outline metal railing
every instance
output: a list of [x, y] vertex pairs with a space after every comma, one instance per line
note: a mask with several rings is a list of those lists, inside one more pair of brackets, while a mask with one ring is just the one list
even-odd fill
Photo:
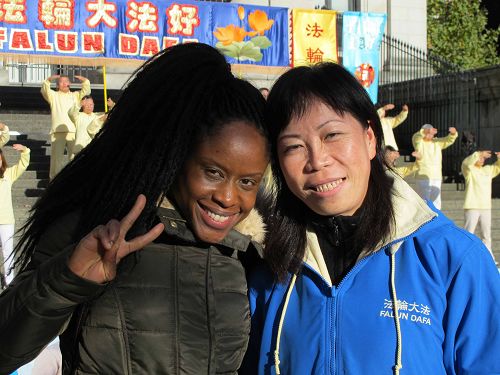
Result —
[[38, 85], [49, 76], [53, 74], [65, 75], [69, 77], [71, 81], [75, 81], [75, 75], [78, 75], [86, 77], [94, 84], [102, 84], [103, 82], [102, 73], [99, 68], [89, 67], [85, 66], [67, 65], [34, 64], [17, 63], [13, 63], [11, 64], [6, 64], [9, 78], [9, 84], [20, 85]]
[[382, 85], [440, 75], [450, 73], [455, 73], [461, 71], [460, 67], [452, 64], [439, 57], [390, 36], [384, 34], [382, 39], [380, 55], [380, 71], [379, 84]]

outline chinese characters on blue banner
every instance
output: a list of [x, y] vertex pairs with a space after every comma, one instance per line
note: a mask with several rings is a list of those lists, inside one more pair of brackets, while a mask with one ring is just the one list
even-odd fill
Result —
[[48, 57], [55, 56], [66, 56], [88, 58], [146, 59], [163, 48], [180, 43], [201, 42], [216, 46], [227, 56], [229, 61], [271, 66], [289, 66], [287, 9], [204, 2], [155, 0], [149, 1], [121, 0], [0, 0], [0, 54], [29, 54]]

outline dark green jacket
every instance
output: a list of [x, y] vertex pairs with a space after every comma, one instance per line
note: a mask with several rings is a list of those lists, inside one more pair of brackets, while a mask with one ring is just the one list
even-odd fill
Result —
[[[235, 374], [240, 365], [247, 346], [250, 324], [245, 267], [245, 263], [257, 254], [258, 246], [250, 237], [234, 230], [218, 245], [199, 244], [176, 211], [168, 209], [160, 209], [158, 217], [165, 225], [165, 232], [160, 238], [137, 253], [124, 258], [119, 265], [117, 277], [106, 285], [96, 284], [77, 277], [67, 268], [67, 261], [75, 245], [71, 245], [71, 233], [77, 221], [76, 214], [53, 225], [41, 239], [28, 269], [17, 276], [11, 285], [0, 297], [0, 374], [6, 374], [32, 359], [56, 336], [60, 335], [64, 374]], [[254, 228], [257, 232], [264, 229], [259, 216], [260, 228]]]

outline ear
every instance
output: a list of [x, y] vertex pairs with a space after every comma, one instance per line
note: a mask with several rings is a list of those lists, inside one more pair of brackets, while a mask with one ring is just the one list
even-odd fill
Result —
[[372, 128], [370, 124], [366, 130], [366, 141], [367, 149], [370, 160], [374, 158], [376, 154], [376, 150], [377, 140]]

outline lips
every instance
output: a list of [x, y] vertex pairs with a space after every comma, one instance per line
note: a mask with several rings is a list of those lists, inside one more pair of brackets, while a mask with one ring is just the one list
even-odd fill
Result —
[[207, 213], [209, 217], [216, 221], [221, 223], [226, 222], [229, 218], [231, 216], [220, 215], [208, 210], [206, 210]]
[[308, 186], [310, 187], [308, 188], [318, 192], [326, 192], [334, 190], [334, 189], [342, 183], [345, 179], [346, 178], [341, 178], [322, 184]]
[[208, 226], [214, 229], [224, 229], [231, 228], [235, 225], [238, 218], [238, 213], [228, 213], [216, 212], [200, 204], [199, 203], [202, 218], [204, 223]]

